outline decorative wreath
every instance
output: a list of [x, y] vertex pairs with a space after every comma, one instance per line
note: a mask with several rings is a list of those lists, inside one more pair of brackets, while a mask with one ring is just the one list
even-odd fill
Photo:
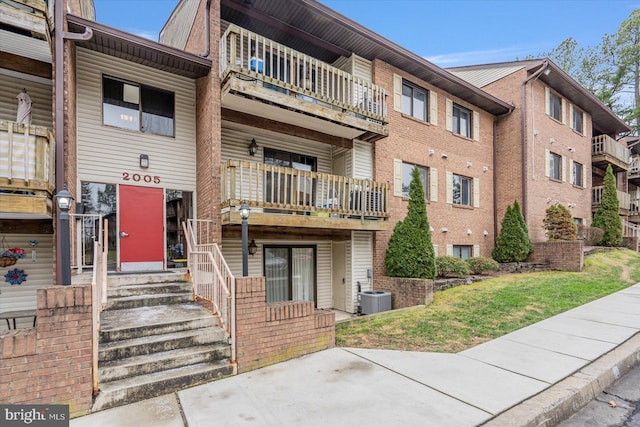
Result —
[[23, 270], [19, 269], [15, 268], [17, 269], [10, 270], [4, 275], [5, 279], [5, 281], [9, 283], [11, 285], [20, 285], [21, 283], [26, 281], [27, 274]]

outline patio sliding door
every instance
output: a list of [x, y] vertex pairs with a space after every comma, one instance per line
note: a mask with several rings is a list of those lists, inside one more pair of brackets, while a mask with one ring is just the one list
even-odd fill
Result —
[[266, 279], [266, 299], [267, 303], [292, 300], [301, 301], [315, 301], [316, 287], [316, 246], [272, 246], [264, 245], [264, 272]]

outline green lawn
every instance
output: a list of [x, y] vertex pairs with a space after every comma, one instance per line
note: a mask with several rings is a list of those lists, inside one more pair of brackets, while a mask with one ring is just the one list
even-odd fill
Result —
[[625, 288], [640, 281], [640, 253], [627, 250], [622, 250], [592, 255], [586, 258], [584, 271], [580, 273], [560, 272], [531, 273], [502, 276], [436, 293], [432, 304], [375, 316], [364, 321], [348, 325], [336, 325], [337, 346], [437, 352], [458, 352], [495, 338]]

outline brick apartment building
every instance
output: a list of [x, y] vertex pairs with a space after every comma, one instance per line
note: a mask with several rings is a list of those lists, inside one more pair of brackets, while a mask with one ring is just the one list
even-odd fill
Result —
[[[591, 211], [591, 176], [604, 163], [628, 159], [617, 152], [610, 141], [627, 127], [549, 61], [528, 61], [504, 66], [485, 85], [463, 73], [482, 74], [483, 69], [453, 70], [453, 73], [440, 68], [315, 1], [180, 0], [155, 43], [96, 22], [92, 0], [24, 1], [21, 8], [12, 8], [0, 29], [0, 150], [9, 154], [8, 166], [0, 163], [0, 232], [9, 247], [19, 246], [33, 252], [0, 271], [23, 270], [28, 279], [3, 291], [0, 313], [22, 311], [14, 318], [19, 328], [0, 332], [0, 373], [8, 366], [36, 366], [46, 373], [46, 346], [64, 322], [77, 322], [78, 333], [57, 345], [79, 349], [77, 378], [67, 374], [65, 385], [55, 392], [31, 389], [22, 383], [14, 402], [48, 402], [74, 399], [73, 413], [87, 412], [100, 386], [99, 408], [121, 401], [105, 401], [109, 387], [88, 360], [98, 363], [97, 324], [104, 321], [103, 336], [112, 333], [99, 313], [105, 306], [114, 308], [119, 291], [112, 281], [182, 272], [189, 262], [196, 295], [214, 302], [230, 348], [232, 371], [244, 371], [333, 345], [334, 321], [330, 308], [353, 314], [356, 311], [358, 286], [367, 291], [384, 274], [383, 258], [393, 225], [405, 217], [410, 171], [416, 165], [421, 173], [436, 252], [465, 258], [490, 255], [504, 208], [515, 199], [522, 201], [533, 240], [544, 240], [540, 226], [548, 202], [571, 205], [576, 218], [588, 223]], [[76, 286], [43, 288], [61, 283], [63, 248], [54, 196], [65, 186], [76, 200], [71, 209], [71, 261]], [[33, 125], [15, 124], [16, 96], [24, 88], [32, 98]], [[245, 204], [250, 208], [247, 249], [242, 247], [241, 207]], [[253, 277], [242, 279], [243, 252], [248, 251], [248, 275]], [[110, 270], [108, 297], [97, 292]], [[214, 282], [222, 296], [208, 295], [204, 290]], [[183, 380], [191, 385], [210, 377], [192, 376]], [[605, 152], [589, 153], [589, 146], [604, 147]], [[0, 391], [9, 390], [10, 382], [0, 381]], [[74, 384], [82, 384], [82, 391], [74, 393]], [[25, 12], [32, 20], [16, 18]]]

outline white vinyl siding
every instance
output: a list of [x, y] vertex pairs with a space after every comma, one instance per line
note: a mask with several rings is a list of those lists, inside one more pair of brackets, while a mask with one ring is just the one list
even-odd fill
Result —
[[[2, 293], [0, 297], [0, 312], [22, 310], [33, 310], [37, 308], [37, 289], [51, 286], [53, 278], [53, 235], [49, 234], [3, 234], [9, 247], [18, 247], [26, 251], [25, 258], [19, 259], [14, 266], [0, 268], [0, 273], [2, 280]], [[23, 270], [27, 275], [26, 280], [19, 285], [11, 285], [4, 281], [4, 276], [8, 271], [15, 269]], [[33, 318], [16, 319], [16, 326], [20, 328], [33, 327]], [[38, 240], [38, 247], [32, 248], [28, 243], [32, 240]], [[0, 325], [0, 331], [7, 329], [6, 323], [3, 319]], [[32, 257], [32, 249], [36, 251], [35, 262]]]
[[0, 70], [0, 103], [0, 117], [6, 120], [16, 121], [17, 111], [17, 101], [16, 97], [25, 87], [32, 102], [32, 125], [43, 126], [47, 127], [52, 130], [52, 87], [50, 83], [38, 82], [19, 78], [20, 74], [4, 70]]
[[[248, 257], [248, 270], [249, 276], [263, 276], [263, 245], [315, 245], [317, 258], [316, 273], [317, 287], [316, 292], [317, 308], [332, 308], [331, 290], [332, 292], [331, 259], [331, 241], [282, 240], [265, 240], [256, 242], [258, 249], [255, 255]], [[242, 247], [241, 240], [237, 239], [224, 239], [222, 243], [222, 253], [233, 274], [237, 277], [242, 277]]]
[[367, 269], [373, 268], [373, 241], [371, 232], [359, 231], [352, 231], [352, 252], [352, 265], [351, 269], [352, 273], [352, 288], [355, 296], [357, 296], [357, 282], [360, 282], [362, 290], [371, 290], [367, 276]]
[[356, 284], [353, 280], [352, 271], [353, 273], [352, 258], [353, 250], [351, 242], [347, 241], [345, 245], [345, 293], [346, 291], [345, 307], [347, 312], [356, 313], [357, 297], [357, 291]]
[[353, 177], [356, 178], [373, 180], [373, 149], [372, 144], [360, 141], [354, 140], [353, 147]]
[[[84, 49], [77, 48], [77, 164], [79, 181], [114, 183], [123, 183], [123, 172], [160, 177], [160, 184], [141, 182], [141, 185], [195, 191], [196, 177], [195, 88], [194, 80], [139, 65], [121, 59]], [[145, 133], [124, 130], [102, 125], [102, 78], [103, 74], [136, 82], [175, 93], [175, 138]], [[139, 154], [148, 154], [150, 162], [150, 168], [142, 170], [139, 166]], [[132, 180], [126, 184], [137, 185]]]

